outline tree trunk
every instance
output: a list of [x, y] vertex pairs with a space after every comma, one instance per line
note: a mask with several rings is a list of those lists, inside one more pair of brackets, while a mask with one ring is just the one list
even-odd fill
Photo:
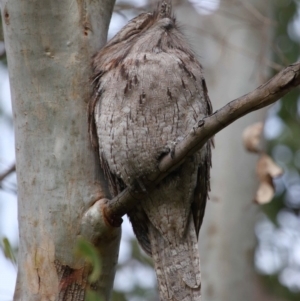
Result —
[[[84, 213], [97, 200], [108, 196], [102, 172], [99, 168], [98, 157], [91, 148], [88, 135], [87, 104], [91, 94], [90, 78], [91, 74], [91, 57], [106, 41], [107, 30], [115, 0], [86, 1], [34, 0], [26, 1], [2, 0], [1, 4], [10, 79], [15, 130], [18, 191], [18, 207], [20, 238], [17, 285], [14, 300], [84, 300], [85, 291], [88, 287], [88, 277], [91, 267], [87, 262], [75, 256], [74, 251], [78, 237], [86, 233], [86, 228], [81, 219]], [[108, 300], [112, 287], [120, 237], [120, 229], [108, 229], [109, 235], [98, 237], [94, 232], [91, 235], [103, 262], [101, 277], [91, 287]]]

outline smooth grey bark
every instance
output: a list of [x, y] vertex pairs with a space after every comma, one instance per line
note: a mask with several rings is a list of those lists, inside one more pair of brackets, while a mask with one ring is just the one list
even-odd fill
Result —
[[[98, 159], [89, 142], [87, 116], [87, 104], [91, 94], [90, 78], [91, 74], [91, 57], [106, 41], [107, 32], [115, 0], [80, 0], [76, 1], [66, 0], [32, 0], [26, 1], [2, 0], [1, 4], [11, 88], [16, 144], [16, 159], [18, 186], [18, 213], [20, 236], [17, 283], [14, 300], [84, 300], [85, 290], [89, 287], [87, 278], [90, 271], [89, 264], [75, 256], [74, 252], [78, 236], [84, 236], [90, 239], [98, 249], [103, 263], [102, 276], [91, 287], [108, 300], [112, 287], [120, 237], [120, 229], [106, 227], [102, 236], [97, 232], [87, 233], [86, 228], [99, 227], [99, 219], [93, 224], [94, 219], [80, 219], [96, 200], [109, 196], [99, 166]], [[96, 203], [89, 214], [96, 216], [100, 211], [94, 210], [100, 203]]]

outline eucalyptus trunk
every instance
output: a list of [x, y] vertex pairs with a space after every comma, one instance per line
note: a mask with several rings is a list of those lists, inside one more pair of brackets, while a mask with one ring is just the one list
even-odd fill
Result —
[[[17, 283], [14, 300], [83, 300], [89, 285], [88, 277], [91, 267], [86, 261], [75, 256], [77, 238], [86, 232], [82, 219], [83, 214], [98, 199], [108, 196], [102, 172], [99, 168], [98, 159], [89, 142], [87, 116], [87, 106], [91, 93], [90, 79], [91, 73], [91, 57], [106, 41], [108, 27], [115, 0], [84, 1], [58, 0], [32, 0], [28, 1], [2, 0], [1, 7], [10, 79], [15, 131], [18, 190], [18, 213], [20, 236]], [[108, 300], [112, 287], [120, 237], [120, 229], [116, 228], [108, 235], [99, 239], [92, 232], [93, 242], [101, 256], [102, 268], [101, 276], [90, 287]]]

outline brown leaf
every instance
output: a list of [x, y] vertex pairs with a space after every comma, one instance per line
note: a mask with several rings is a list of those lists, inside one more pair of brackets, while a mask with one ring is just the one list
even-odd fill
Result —
[[264, 122], [257, 122], [247, 127], [243, 132], [243, 133], [242, 137], [245, 148], [250, 152], [258, 153], [261, 152], [259, 145], [262, 132], [264, 124], [262, 123]]
[[260, 183], [260, 185], [256, 194], [256, 196], [255, 201], [260, 204], [265, 204], [271, 201], [274, 195], [275, 191], [274, 185], [273, 182], [273, 178], [277, 177], [283, 174], [283, 170], [266, 154], [262, 154], [257, 163], [256, 169], [256, 173], [259, 179]]

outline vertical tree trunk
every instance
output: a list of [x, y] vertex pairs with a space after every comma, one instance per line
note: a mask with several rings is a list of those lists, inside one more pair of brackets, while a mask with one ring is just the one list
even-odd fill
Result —
[[[1, 4], [12, 96], [16, 143], [20, 241], [19, 264], [15, 300], [83, 300], [88, 283], [87, 278], [90, 268], [87, 263], [75, 257], [74, 250], [78, 236], [81, 235], [81, 216], [97, 199], [107, 196], [107, 192], [96, 156], [89, 143], [86, 107], [90, 96], [91, 57], [105, 42], [114, 0], [91, 1], [87, 0], [74, 1], [68, 0], [32, 0], [26, 1], [2, 0]], [[96, 243], [104, 265], [101, 281], [92, 286], [108, 299], [112, 286], [120, 236], [120, 229], [111, 229], [111, 234]]]

